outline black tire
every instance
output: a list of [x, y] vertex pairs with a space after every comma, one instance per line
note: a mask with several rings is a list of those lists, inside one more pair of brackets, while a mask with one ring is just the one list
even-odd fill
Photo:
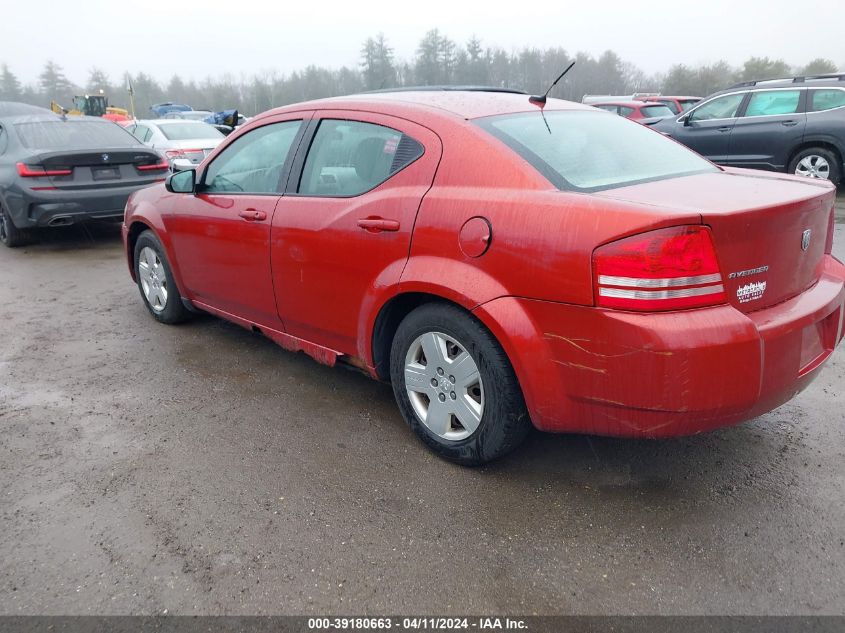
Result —
[[[487, 329], [469, 313], [453, 305], [442, 303], [430, 303], [419, 307], [407, 315], [400, 324], [392, 343], [390, 362], [390, 375], [395, 396], [403, 417], [420, 439], [439, 456], [462, 465], [471, 466], [481, 465], [502, 456], [516, 448], [523, 440], [531, 427], [523, 396], [513, 369], [501, 346]], [[412, 345], [421, 335], [433, 332], [442, 333], [454, 339], [469, 353], [476, 365], [483, 384], [484, 403], [479, 426], [466, 438], [455, 440], [447, 439], [429, 429], [415, 411], [405, 387], [405, 368], [406, 358]], [[431, 396], [440, 395], [433, 386]]]
[[0, 240], [6, 247], [17, 247], [25, 245], [31, 242], [32, 238], [31, 231], [21, 229], [15, 226], [4, 204], [0, 202]]
[[[146, 230], [139, 235], [134, 248], [134, 269], [138, 288], [145, 306], [154, 318], [161, 323], [175, 324], [186, 320], [192, 315], [182, 302], [181, 293], [175, 282], [165, 251], [156, 235], [151, 230]], [[151, 249], [157, 258], [158, 271], [156, 277], [156, 283], [165, 288], [167, 293], [163, 306], [158, 303], [154, 306], [147, 297], [145, 292], [140, 260], [142, 251], [146, 248]], [[150, 279], [146, 277], [146, 283], [151, 283]], [[162, 271], [164, 277], [162, 285], [161, 275]]]
[[827, 179], [835, 185], [839, 185], [841, 178], [841, 169], [842, 167], [841, 160], [834, 151], [820, 147], [811, 147], [801, 151], [794, 156], [790, 162], [787, 170], [789, 174], [799, 175], [797, 171], [800, 162], [807, 157], [816, 156], [823, 158], [829, 164], [829, 175]]

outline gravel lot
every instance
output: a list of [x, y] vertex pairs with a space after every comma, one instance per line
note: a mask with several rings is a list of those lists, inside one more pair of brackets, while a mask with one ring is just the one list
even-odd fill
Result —
[[[400, 418], [389, 388], [348, 370], [327, 368], [233, 325], [206, 316], [179, 327], [160, 326], [148, 316], [127, 272], [115, 226], [58, 230], [33, 247], [0, 252], [0, 613], [11, 614], [301, 614], [338, 613], [699, 614], [845, 614], [845, 358], [841, 349], [810, 388], [790, 404], [740, 427], [694, 437], [659, 442], [532, 434], [523, 450], [484, 469], [466, 470], [436, 459], [417, 442]], [[845, 226], [838, 226], [835, 251], [845, 260]]]

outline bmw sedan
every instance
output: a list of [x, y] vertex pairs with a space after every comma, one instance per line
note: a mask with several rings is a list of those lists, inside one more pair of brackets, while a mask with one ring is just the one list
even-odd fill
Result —
[[529, 429], [635, 437], [662, 437], [696, 433], [746, 420], [782, 405], [817, 377], [844, 333], [845, 266], [832, 256], [834, 189], [828, 182], [718, 167], [651, 129], [591, 107], [552, 99], [538, 105], [521, 93], [433, 90], [370, 94], [296, 104], [261, 114], [229, 137], [196, 169], [170, 174], [166, 183], [137, 192], [128, 200], [123, 231], [128, 266], [147, 311], [161, 323], [178, 323], [200, 310], [264, 334], [287, 350], [302, 351], [328, 366], [343, 362], [391, 384], [402, 416], [421, 440], [437, 454], [466, 465], [488, 462], [516, 447]]
[[42, 226], [64, 226], [88, 220], [120, 220], [129, 194], [164, 178], [169, 166], [156, 152], [146, 147], [115, 123], [101, 118], [76, 116], [60, 117], [45, 109], [13, 102], [0, 102], [0, 242], [12, 248], [28, 242]]

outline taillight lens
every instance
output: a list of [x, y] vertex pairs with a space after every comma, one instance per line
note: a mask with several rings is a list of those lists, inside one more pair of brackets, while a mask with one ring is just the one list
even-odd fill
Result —
[[38, 166], [33, 166], [20, 162], [19, 161], [16, 165], [18, 175], [22, 177], [35, 177], [58, 176], [63, 176], [70, 175], [73, 173], [71, 169], [60, 169], [46, 170], [45, 168]]
[[706, 226], [683, 226], [657, 230], [623, 239], [600, 247], [593, 253], [593, 265], [597, 306], [642, 311], [660, 311], [701, 307], [725, 303], [725, 296], [723, 282], [710, 232]]
[[175, 149], [171, 150], [166, 150], [165, 154], [168, 159], [173, 160], [179, 158], [188, 158], [188, 154], [198, 154], [203, 155], [204, 151], [201, 149]]
[[170, 165], [166, 160], [162, 160], [157, 163], [146, 165], [136, 165], [136, 168], [140, 171], [145, 171], [162, 170], [169, 169]]

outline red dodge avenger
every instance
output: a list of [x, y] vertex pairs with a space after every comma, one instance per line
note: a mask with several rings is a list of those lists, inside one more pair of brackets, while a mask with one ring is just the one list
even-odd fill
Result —
[[482, 464], [515, 448], [532, 425], [544, 431], [656, 438], [696, 433], [750, 419], [787, 402], [814, 379], [842, 336], [845, 266], [831, 255], [835, 189], [825, 181], [715, 166], [679, 144], [632, 121], [582, 105], [552, 99], [538, 106], [522, 93], [434, 90], [367, 94], [297, 104], [265, 112], [234, 132], [196, 169], [171, 174], [166, 183], [135, 192], [127, 203], [123, 233], [130, 272], [151, 315], [162, 323], [176, 323], [201, 310], [262, 333], [288, 350], [303, 351], [323, 364], [348, 363], [392, 385], [402, 415], [419, 437], [439, 455], [463, 464]]

